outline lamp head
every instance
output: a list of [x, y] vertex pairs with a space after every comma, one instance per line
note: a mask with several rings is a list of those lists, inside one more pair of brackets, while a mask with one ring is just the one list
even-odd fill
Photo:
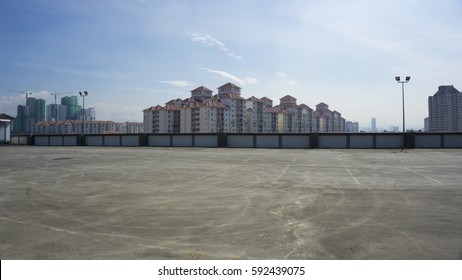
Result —
[[400, 81], [400, 77], [398, 76], [396, 76], [395, 79], [398, 83]]
[[79, 92], [79, 95], [82, 96], [83, 96], [82, 92]]
[[406, 81], [409, 81], [411, 77], [410, 76], [406, 76]]

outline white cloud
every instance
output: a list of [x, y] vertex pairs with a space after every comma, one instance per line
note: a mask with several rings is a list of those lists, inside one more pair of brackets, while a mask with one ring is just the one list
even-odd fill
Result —
[[96, 114], [96, 120], [109, 120], [119, 122], [131, 121], [136, 122], [143, 122], [143, 115], [142, 110], [145, 109], [135, 106], [129, 106], [125, 105], [108, 103], [104, 102], [100, 102], [96, 103], [92, 103], [87, 106], [95, 108]]
[[277, 72], [273, 74], [278, 81], [282, 81], [290, 85], [295, 85], [297, 83], [296, 81], [289, 78], [286, 73], [281, 72]]
[[249, 85], [253, 84], [257, 84], [259, 82], [258, 79], [257, 79], [253, 77], [247, 76], [249, 77], [244, 77], [243, 79], [245, 83], [245, 84]]
[[240, 84], [241, 85], [248, 85], [255, 84], [259, 82], [256, 78], [252, 77], [247, 77], [241, 78], [229, 73], [224, 71], [211, 69], [209, 68], [205, 68], [199, 67], [199, 69], [208, 71], [208, 72], [212, 73], [217, 74], [225, 78], [233, 81]]
[[17, 95], [18, 96], [0, 96], [0, 113], [5, 113], [11, 116], [16, 117], [16, 109], [18, 105], [24, 105], [25, 103], [25, 98], [22, 94], [21, 96]]
[[[17, 111], [17, 105], [26, 105], [26, 98], [24, 93], [17, 92], [11, 92], [10, 91], [11, 95], [0, 95], [0, 113], [5, 113], [11, 116], [16, 117]], [[36, 98], [40, 98], [46, 100], [48, 105], [54, 103], [54, 99], [51, 95], [49, 91], [43, 90], [36, 92], [32, 92], [28, 97]]]
[[208, 46], [217, 47], [222, 50], [225, 54], [236, 59], [240, 61], [243, 61], [242, 57], [236, 54], [226, 47], [224, 43], [220, 41], [208, 34], [198, 33], [200, 32], [196, 32], [194, 33], [187, 33], [190, 38], [192, 41], [201, 43], [203, 45]]
[[169, 84], [170, 85], [178, 87], [189, 87], [195, 85], [192, 83], [187, 81], [181, 80], [165, 80], [163, 81], [159, 81], [159, 83]]

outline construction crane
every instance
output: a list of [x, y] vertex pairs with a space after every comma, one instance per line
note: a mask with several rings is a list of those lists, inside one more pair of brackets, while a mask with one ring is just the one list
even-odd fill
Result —
[[69, 94], [73, 92], [62, 92], [58, 93], [56, 90], [53, 94], [52, 91], [50, 94], [54, 96], [55, 102], [55, 106], [57, 103], [57, 96], [63, 94]]
[[55, 101], [54, 105], [55, 103], [55, 121], [59, 120], [58, 119], [58, 107], [56, 106], [57, 104], [57, 96], [63, 94], [69, 94], [72, 92], [62, 92], [58, 93], [56, 90], [54, 93], [49, 93], [53, 96], [54, 96]]
[[25, 91], [9, 90], [7, 91], [15, 92], [24, 93], [26, 96], [26, 106], [27, 104], [27, 100], [29, 95], [33, 95], [31, 94], [33, 93], [27, 90]]

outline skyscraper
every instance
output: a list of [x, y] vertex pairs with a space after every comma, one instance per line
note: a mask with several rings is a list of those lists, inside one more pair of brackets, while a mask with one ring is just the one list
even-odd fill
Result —
[[372, 118], [371, 121], [371, 132], [377, 132], [376, 119], [377, 118]]
[[76, 96], [66, 96], [62, 98], [61, 99], [61, 105], [65, 105], [67, 109], [67, 114], [66, 119], [71, 120], [76, 120], [77, 118], [77, 113], [80, 109], [80, 107], [78, 104], [78, 97]]
[[30, 106], [18, 105], [17, 108], [17, 116], [15, 120], [14, 119], [13, 132], [21, 134], [25, 133], [30, 133], [33, 131], [29, 131], [30, 127], [28, 124], [30, 121]]
[[46, 119], [46, 104], [45, 100], [29, 97], [26, 101], [26, 106], [18, 105], [17, 110], [17, 117], [14, 123], [14, 133], [33, 133], [35, 124]]
[[346, 121], [345, 126], [345, 132], [350, 133], [355, 133], [359, 132], [359, 123], [357, 122]]
[[453, 132], [462, 131], [462, 94], [452, 85], [444, 85], [439, 86], [438, 90], [433, 96], [429, 96], [428, 100], [429, 120], [429, 131], [442, 131]]
[[96, 115], [95, 108], [87, 108], [85, 109], [81, 109], [76, 112], [76, 119], [79, 120], [83, 120], [85, 115], [85, 120], [88, 121], [92, 121], [96, 120]]
[[34, 124], [40, 121], [45, 121], [46, 119], [46, 104], [45, 100], [41, 99], [35, 99], [33, 104], [31, 107], [32, 115]]
[[67, 107], [65, 105], [55, 104], [51, 104], [47, 105], [47, 120], [50, 121], [59, 121], [66, 120], [67, 111]]

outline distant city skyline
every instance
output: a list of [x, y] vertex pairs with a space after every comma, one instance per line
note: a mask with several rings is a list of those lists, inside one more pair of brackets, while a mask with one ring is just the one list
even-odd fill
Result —
[[48, 105], [54, 103], [52, 92], [70, 92], [89, 91], [85, 106], [97, 108], [99, 119], [110, 119], [116, 121], [142, 121], [142, 110], [148, 106], [178, 97], [187, 99], [190, 90], [203, 85], [223, 84], [230, 81], [242, 87], [248, 96], [266, 96], [274, 100], [285, 95], [297, 96], [302, 103], [313, 104], [322, 101], [339, 110], [346, 119], [357, 122], [362, 127], [370, 123], [371, 116], [377, 118], [377, 127], [402, 126], [401, 89], [394, 76], [412, 76], [412, 80], [406, 85], [406, 129], [421, 129], [428, 114], [427, 100], [440, 85], [452, 85], [461, 88], [462, 42], [462, 2], [457, 0], [437, 1], [384, 1], [296, 0], [289, 3], [278, 1], [182, 1], [117, 0], [97, 1], [59, 1], [5, 0], [0, 2], [0, 111], [14, 116], [17, 105], [25, 105], [25, 96], [8, 90], [33, 91], [33, 97], [45, 99]]
[[96, 113], [95, 108], [87, 108], [83, 109], [79, 104], [79, 98], [76, 96], [61, 96], [59, 104], [57, 101], [57, 97], [55, 94], [55, 103], [49, 104], [42, 98], [32, 97], [33, 93], [27, 93], [26, 105], [18, 105], [17, 108], [16, 114], [10, 116], [15, 117], [13, 128], [13, 132], [18, 133], [34, 133], [36, 124], [40, 122], [49, 121], [56, 122], [68, 120], [84, 120], [92, 121], [96, 120]]

